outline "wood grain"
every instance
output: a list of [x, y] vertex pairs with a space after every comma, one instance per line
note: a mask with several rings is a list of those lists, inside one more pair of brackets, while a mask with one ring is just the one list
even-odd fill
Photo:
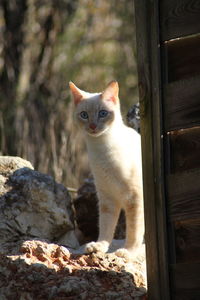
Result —
[[141, 134], [142, 138], [144, 193], [145, 221], [145, 234], [147, 261], [148, 289], [148, 295], [149, 299], [160, 300], [169, 300], [169, 286], [167, 252], [166, 215], [164, 204], [164, 195], [163, 188], [164, 184], [163, 171], [162, 141], [160, 137], [162, 133], [162, 115], [160, 114], [161, 108], [161, 94], [160, 85], [161, 81], [160, 60], [160, 48], [156, 47], [159, 43], [158, 10], [158, 1], [135, 0], [136, 29], [136, 33], [138, 60], [138, 72], [141, 118]]
[[189, 219], [182, 221], [176, 221], [173, 223], [173, 227], [175, 239], [175, 249], [176, 262], [179, 263], [200, 262], [200, 218], [198, 219]]
[[171, 173], [175, 173], [193, 169], [200, 168], [200, 126], [196, 127], [179, 130], [168, 132], [169, 141], [169, 145], [168, 149], [170, 149], [170, 152], [168, 156], [170, 160], [169, 164], [170, 166], [170, 171]]
[[176, 221], [188, 219], [198, 219], [200, 215], [200, 168], [195, 170], [187, 171], [187, 172], [171, 174], [167, 176], [166, 184], [168, 197], [168, 212], [169, 220]]
[[200, 0], [167, 0], [157, 1], [135, 0], [135, 7], [137, 38], [138, 68], [141, 111], [141, 125], [143, 160], [144, 196], [146, 227], [147, 262], [149, 298], [155, 300], [200, 300], [200, 171], [200, 53]]
[[200, 32], [200, 4], [199, 0], [163, 0], [160, 5], [161, 17], [161, 33], [162, 41], [173, 39], [178, 37], [183, 36], [189, 35]]
[[200, 34], [196, 35], [182, 38], [174, 39], [164, 43], [164, 50], [166, 62], [167, 70], [167, 76], [166, 76], [168, 83], [171, 82], [181, 80], [200, 75]]
[[[172, 285], [173, 289], [177, 291], [191, 290], [193, 289], [199, 291], [200, 291], [200, 262], [198, 263], [183, 263], [175, 264], [171, 265]], [[190, 300], [190, 299], [191, 298], [187, 299]]]
[[200, 76], [196, 76], [198, 77], [193, 77], [189, 79], [173, 82], [164, 86], [164, 108], [165, 131], [169, 131], [184, 128], [192, 127], [200, 125]]
[[188, 289], [174, 290], [173, 293], [174, 297], [173, 295], [173, 300], [199, 300], [200, 298], [200, 289], [198, 288], [196, 289]]

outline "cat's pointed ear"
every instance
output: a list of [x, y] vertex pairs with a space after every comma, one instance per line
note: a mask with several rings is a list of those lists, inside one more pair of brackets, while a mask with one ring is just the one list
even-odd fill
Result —
[[81, 101], [83, 100], [84, 96], [84, 94], [85, 92], [81, 90], [71, 81], [69, 82], [69, 86], [73, 96], [75, 105], [76, 105]]
[[118, 96], [119, 94], [119, 86], [117, 81], [111, 81], [107, 86], [105, 90], [104, 90], [102, 94], [102, 98], [103, 100], [112, 101], [113, 103], [117, 103], [119, 100]]

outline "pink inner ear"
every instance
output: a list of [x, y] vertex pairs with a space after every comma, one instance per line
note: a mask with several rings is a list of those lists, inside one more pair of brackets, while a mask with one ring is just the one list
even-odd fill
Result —
[[111, 96], [111, 98], [110, 96], [108, 100], [111, 101], [116, 104], [117, 100], [118, 99], [114, 96]]
[[81, 90], [78, 89], [73, 82], [69, 82], [69, 86], [71, 90], [74, 100], [75, 105], [76, 105], [83, 99], [83, 95], [81, 94]]
[[74, 96], [74, 102], [76, 106], [80, 101], [81, 103], [81, 101], [83, 98], [84, 97], [79, 94], [73, 94]]
[[118, 95], [119, 91], [119, 87], [117, 82], [115, 81], [113, 81], [109, 83], [105, 90], [102, 94], [102, 98], [106, 101], [111, 101], [115, 104], [117, 104], [119, 100]]

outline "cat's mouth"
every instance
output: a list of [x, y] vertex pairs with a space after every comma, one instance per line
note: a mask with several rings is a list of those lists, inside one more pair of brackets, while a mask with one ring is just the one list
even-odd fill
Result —
[[90, 136], [97, 137], [103, 134], [106, 130], [105, 129], [103, 130], [93, 129], [95, 130], [89, 130], [88, 133]]
[[93, 136], [100, 134], [102, 132], [100, 132], [95, 129], [94, 130], [90, 130], [88, 133], [91, 135], [95, 135]]

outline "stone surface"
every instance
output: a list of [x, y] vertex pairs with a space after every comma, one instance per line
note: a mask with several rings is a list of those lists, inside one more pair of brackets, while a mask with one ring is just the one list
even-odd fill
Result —
[[[66, 300], [91, 299], [142, 300], [146, 300], [146, 283], [145, 256], [144, 249], [134, 261], [127, 261], [123, 258], [119, 258], [113, 253], [107, 253], [83, 254], [76, 238], [74, 226], [74, 215], [69, 194], [65, 187], [55, 182], [50, 176], [34, 171], [30, 163], [18, 158], [0, 157], [0, 300], [7, 300]], [[82, 221], [85, 225], [81, 227], [87, 234], [87, 238], [92, 239], [91, 227], [95, 228], [97, 237], [97, 222], [98, 216], [96, 192], [93, 182], [80, 188], [81, 205], [75, 206], [78, 210], [76, 216], [82, 216]], [[114, 251], [121, 246], [122, 240], [113, 240], [110, 251]]]
[[128, 125], [134, 129], [139, 133], [140, 133], [140, 108], [139, 101], [138, 103], [133, 105], [129, 110], [126, 117], [127, 117], [127, 121]]
[[117, 257], [113, 254], [104, 254], [80, 255], [70, 254], [66, 248], [57, 245], [36, 240], [31, 240], [23, 243], [18, 249], [16, 255], [10, 255], [0, 254], [0, 299], [40, 300], [44, 300], [48, 299], [57, 300], [71, 299], [76, 300], [81, 299], [85, 300], [94, 299], [103, 299], [130, 300], [128, 299], [142, 300], [146, 299], [145, 279], [143, 271], [143, 262], [138, 260], [134, 265], [127, 264], [122, 258]]
[[7, 243], [26, 238], [34, 238], [45, 239], [59, 242], [60, 238], [64, 244], [75, 249], [78, 245], [74, 230], [73, 211], [71, 205], [71, 198], [66, 188], [60, 184], [56, 183], [51, 176], [46, 175], [39, 172], [35, 171], [30, 163], [17, 157], [0, 157], [0, 248], [3, 248]]
[[12, 173], [18, 169], [26, 167], [32, 169], [34, 169], [31, 163], [30, 162], [19, 157], [7, 156], [0, 156], [0, 174], [3, 175], [7, 176]]
[[98, 236], [98, 200], [97, 198], [95, 186], [92, 178], [88, 179], [86, 179], [82, 186], [79, 188], [77, 196], [73, 201], [75, 209], [75, 217], [78, 227], [82, 233], [83, 234], [82, 238], [84, 238], [79, 242], [85, 243], [89, 241], [96, 240]]

